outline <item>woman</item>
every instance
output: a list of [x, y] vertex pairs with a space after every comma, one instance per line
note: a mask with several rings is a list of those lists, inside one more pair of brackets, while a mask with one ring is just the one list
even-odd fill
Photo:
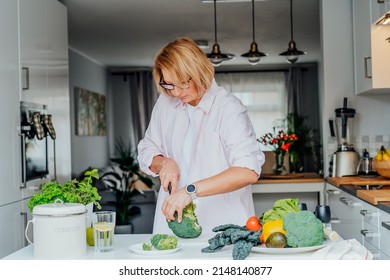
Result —
[[[161, 187], [158, 196], [153, 233], [172, 233], [166, 222], [174, 219], [174, 213], [178, 212], [178, 221], [182, 221], [182, 211], [193, 199], [196, 204], [195, 213], [204, 233], [212, 233], [212, 228], [218, 225], [229, 223], [244, 225], [247, 219], [255, 213], [250, 185], [258, 180], [264, 160], [264, 155], [260, 149], [245, 107], [238, 98], [217, 85], [214, 79], [214, 67], [194, 41], [188, 38], [180, 38], [162, 48], [156, 56], [153, 74], [156, 85], [162, 91], [153, 109], [151, 120], [144, 137], [138, 145], [138, 161], [142, 170], [150, 175], [160, 177]], [[171, 185], [171, 195], [167, 190]]]

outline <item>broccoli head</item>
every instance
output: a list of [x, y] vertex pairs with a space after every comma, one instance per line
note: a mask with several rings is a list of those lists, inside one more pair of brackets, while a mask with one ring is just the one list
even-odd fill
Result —
[[143, 243], [142, 246], [143, 250], [147, 251], [151, 251], [152, 249], [152, 245], [149, 243]]
[[154, 247], [159, 250], [167, 250], [174, 249], [177, 247], [178, 241], [177, 237], [168, 235], [166, 234], [156, 234], [154, 235], [153, 235], [150, 241], [153, 247]]
[[182, 221], [179, 223], [177, 220], [177, 213], [174, 214], [175, 220], [168, 222], [168, 225], [175, 235], [182, 238], [195, 238], [199, 236], [202, 232], [202, 228], [198, 223], [197, 216], [196, 218], [195, 211], [196, 205], [192, 202], [184, 208], [183, 211]]
[[287, 245], [294, 247], [305, 247], [314, 246], [322, 244], [324, 239], [323, 226], [322, 222], [310, 211], [301, 211], [299, 212], [294, 212], [286, 213], [283, 219], [283, 226], [286, 231]]

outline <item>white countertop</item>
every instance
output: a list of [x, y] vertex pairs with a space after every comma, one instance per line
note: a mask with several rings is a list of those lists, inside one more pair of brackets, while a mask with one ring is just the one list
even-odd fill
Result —
[[[232, 260], [232, 253], [233, 245], [226, 246], [220, 251], [212, 253], [202, 253], [201, 249], [208, 246], [207, 240], [212, 236], [201, 236], [195, 239], [179, 239], [180, 249], [174, 253], [163, 255], [142, 255], [133, 253], [128, 246], [139, 243], [149, 242], [151, 234], [118, 234], [114, 236], [114, 249], [112, 252], [104, 253], [95, 253], [93, 247], [88, 246], [86, 255], [79, 259], [92, 260], [104, 260], [119, 259], [123, 260], [130, 259], [144, 260], [151, 259], [196, 259], [203, 260], [208, 259], [213, 260], [227, 259]], [[314, 251], [291, 254], [267, 254], [252, 252], [249, 255], [246, 259], [251, 260], [259, 259], [270, 260], [277, 260], [302, 259], [306, 260], [310, 259]], [[29, 245], [5, 257], [4, 260], [31, 260], [35, 259], [33, 255], [33, 245]]]

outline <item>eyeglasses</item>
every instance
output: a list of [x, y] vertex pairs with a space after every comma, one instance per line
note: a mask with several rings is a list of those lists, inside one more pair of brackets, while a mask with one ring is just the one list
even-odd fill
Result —
[[176, 87], [182, 89], [182, 90], [187, 89], [190, 87], [190, 84], [189, 84], [192, 78], [189, 78], [189, 80], [187, 82], [181, 83], [178, 85], [170, 84], [163, 82], [163, 78], [162, 75], [159, 84], [160, 86], [166, 90], [174, 90], [175, 88]]

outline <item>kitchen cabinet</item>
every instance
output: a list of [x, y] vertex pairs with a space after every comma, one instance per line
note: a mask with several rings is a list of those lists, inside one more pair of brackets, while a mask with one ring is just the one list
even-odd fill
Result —
[[[20, 0], [20, 66], [21, 84], [21, 101], [29, 102], [46, 105], [47, 113], [52, 115], [53, 124], [55, 128], [57, 136], [55, 142], [48, 136], [49, 171], [50, 177], [46, 180], [57, 179], [61, 182], [70, 181], [71, 171], [71, 148], [70, 105], [68, 70], [68, 42], [67, 19], [67, 11], [65, 6], [57, 1], [49, 0]], [[35, 183], [36, 186], [41, 183]]]
[[[378, 46], [384, 45], [385, 41], [381, 42], [376, 38], [379, 36], [373, 36], [372, 28], [372, 24], [386, 12], [390, 10], [390, 0], [353, 0], [352, 4], [353, 10], [353, 32], [354, 48], [355, 92], [356, 94], [367, 93], [390, 93], [390, 80], [387, 76], [387, 71], [383, 71], [387, 65], [390, 58], [390, 53], [378, 50]], [[388, 29], [390, 26], [382, 26], [381, 29]]]
[[371, 204], [362, 201], [362, 209], [359, 211], [363, 218], [362, 221], [362, 227], [360, 231], [363, 239], [363, 245], [369, 250], [370, 250], [373, 255], [374, 259], [381, 259], [380, 244], [379, 219], [380, 217], [379, 209]]
[[362, 243], [363, 239], [361, 234], [362, 218], [360, 212], [362, 205], [361, 200], [351, 195], [328, 183], [326, 183], [325, 191], [327, 198], [327, 200], [331, 210], [331, 224], [333, 229], [344, 239], [351, 239], [353, 238]]
[[[67, 66], [67, 21], [66, 7], [57, 1], [49, 0], [3, 0], [0, 4], [0, 29], [3, 36], [0, 45], [0, 89], [3, 102], [0, 102], [0, 109], [3, 116], [0, 120], [2, 135], [0, 139], [0, 153], [2, 158], [0, 162], [0, 225], [0, 257], [7, 255], [27, 245], [24, 236], [24, 230], [26, 223], [31, 217], [27, 205], [29, 197], [36, 191], [36, 187], [22, 188], [22, 173], [20, 123], [20, 101], [28, 101], [48, 105], [48, 107], [58, 109], [59, 113], [53, 112], [53, 119], [58, 117], [65, 120], [57, 126], [57, 146], [61, 147], [60, 152], [56, 156], [59, 163], [57, 167], [59, 174], [69, 180], [71, 172], [70, 155], [70, 133], [69, 92]], [[27, 72], [29, 72], [30, 92], [27, 88]], [[53, 153], [49, 159], [52, 169], [54, 164]], [[55, 38], [53, 42], [47, 40], [48, 36]], [[48, 148], [53, 150], [53, 146]]]
[[390, 214], [385, 212], [381, 210], [379, 210], [380, 215], [379, 224], [380, 239], [381, 259], [385, 259], [390, 260]]

